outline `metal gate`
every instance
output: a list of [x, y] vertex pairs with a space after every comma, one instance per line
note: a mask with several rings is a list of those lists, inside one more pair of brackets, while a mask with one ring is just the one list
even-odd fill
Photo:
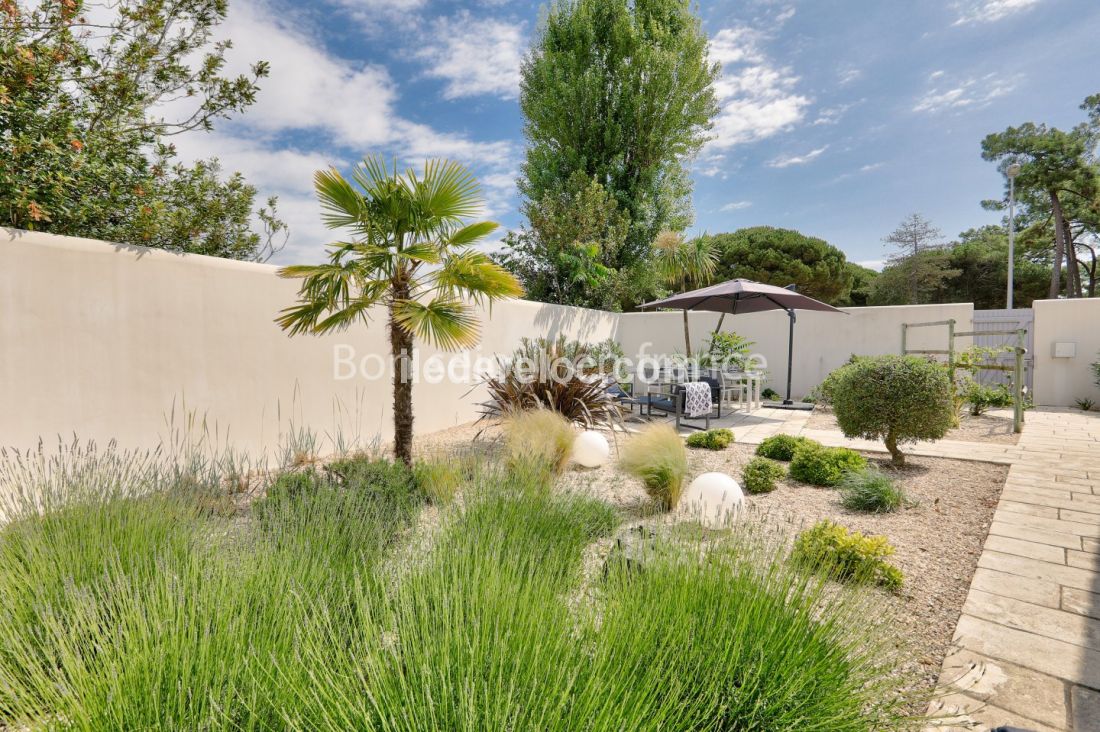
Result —
[[[993, 360], [1002, 365], [1011, 366], [1015, 358], [1013, 349], [1016, 345], [1016, 330], [1021, 329], [1026, 330], [1026, 344], [1027, 352], [1024, 358], [1025, 372], [1025, 384], [1030, 394], [1033, 386], [1034, 348], [1034, 311], [1029, 308], [1012, 309], [975, 310], [973, 314], [973, 327], [976, 332], [1004, 331], [1003, 336], [998, 333], [994, 335], [985, 334], [972, 337], [974, 345], [993, 349], [1008, 348], [1005, 352], [998, 354]], [[987, 384], [1010, 383], [1012, 371], [981, 371], [977, 376], [979, 382]]]

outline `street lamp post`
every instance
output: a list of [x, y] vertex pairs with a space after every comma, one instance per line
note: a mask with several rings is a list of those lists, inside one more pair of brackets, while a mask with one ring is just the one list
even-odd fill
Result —
[[1014, 282], [1014, 181], [1020, 171], [1020, 165], [1014, 163], [1008, 166], [1006, 172], [1010, 185], [1008, 231], [1008, 258], [1007, 281], [1007, 309], [1013, 309]]

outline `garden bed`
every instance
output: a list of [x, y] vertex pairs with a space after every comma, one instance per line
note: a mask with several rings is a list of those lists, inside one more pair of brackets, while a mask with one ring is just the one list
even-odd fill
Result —
[[[950, 430], [944, 438], [949, 440], [1006, 444], [1017, 444], [1020, 436], [1013, 429], [1012, 410], [992, 410], [978, 416], [963, 414], [959, 427]], [[806, 425], [806, 429], [840, 431], [835, 415], [833, 411], [818, 405], [813, 411]]]
[[[904, 573], [905, 581], [900, 593], [888, 595], [887, 602], [895, 611], [900, 628], [898, 643], [907, 647], [922, 688], [933, 689], [956, 626], [1008, 469], [1004, 466], [981, 462], [916, 456], [907, 457], [908, 465], [900, 471], [890, 467], [888, 455], [864, 452], [870, 463], [896, 478], [912, 504], [894, 513], [874, 514], [851, 511], [841, 506], [837, 490], [812, 486], [785, 479], [773, 493], [746, 496], [754, 518], [789, 526], [791, 535], [823, 519], [830, 519], [858, 532], [885, 535], [897, 551], [891, 559]], [[560, 480], [560, 488], [592, 494], [639, 518], [652, 515], [653, 507], [639, 480], [624, 473], [612, 462], [598, 469], [570, 468]], [[742, 467], [754, 457], [754, 445], [735, 444], [724, 450], [689, 450], [690, 475], [713, 471], [728, 473], [740, 482]], [[465, 426], [424, 438], [424, 445], [446, 450], [472, 438], [480, 430]], [[976, 419], [1000, 424], [1004, 419], [996, 415]], [[492, 427], [480, 436], [491, 441], [498, 429]], [[819, 415], [818, 422], [835, 421], [831, 413]]]

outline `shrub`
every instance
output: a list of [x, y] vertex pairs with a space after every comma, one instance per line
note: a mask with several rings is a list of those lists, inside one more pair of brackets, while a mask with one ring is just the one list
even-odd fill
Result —
[[939, 364], [915, 357], [889, 355], [862, 359], [843, 368], [837, 380], [833, 404], [839, 426], [846, 436], [883, 440], [896, 465], [904, 465], [904, 455], [898, 447], [900, 442], [941, 439], [953, 423], [951, 383], [946, 370]]
[[517, 413], [509, 417], [505, 424], [506, 448], [509, 464], [515, 467], [525, 464], [536, 469], [544, 469], [556, 473], [564, 470], [572, 450], [576, 432], [569, 420], [559, 413], [548, 409], [536, 409]]
[[765, 387], [761, 392], [761, 399], [768, 401], [776, 401], [781, 399], [781, 395], [772, 388], [770, 387]]
[[418, 488], [434, 505], [445, 505], [451, 502], [461, 486], [464, 478], [462, 461], [453, 455], [436, 455], [428, 459], [418, 461], [414, 466], [414, 474]]
[[792, 557], [796, 564], [839, 580], [874, 583], [893, 590], [901, 587], [903, 580], [902, 571], [885, 560], [895, 552], [884, 535], [865, 536], [858, 532], [850, 532], [847, 528], [827, 520], [822, 520], [809, 529], [800, 533], [795, 542]]
[[1091, 411], [1096, 404], [1094, 400], [1090, 398], [1075, 398], [1075, 403], [1078, 408], [1083, 411]]
[[804, 437], [797, 437], [785, 434], [778, 434], [764, 439], [756, 449], [756, 455], [774, 460], [791, 461], [795, 451], [800, 445], [809, 444], [819, 444], [814, 441]]
[[865, 358], [853, 354], [845, 364], [830, 372], [822, 382], [811, 390], [810, 398], [816, 403], [828, 406], [832, 405], [840, 378], [847, 367], [859, 362]]
[[969, 411], [972, 416], [979, 416], [990, 408], [998, 408], [1011, 407], [1014, 402], [1014, 398], [1008, 387], [1002, 384], [992, 385], [984, 385], [972, 379], [967, 379], [957, 387], [961, 399], [970, 407]]
[[750, 349], [755, 343], [731, 331], [721, 331], [711, 334], [708, 346], [699, 359], [700, 366], [723, 369], [729, 367], [744, 369]]
[[668, 510], [675, 509], [683, 489], [683, 483], [688, 471], [687, 453], [683, 441], [672, 426], [665, 424], [656, 424], [646, 428], [626, 442], [621, 452], [620, 465], [627, 472], [641, 479], [648, 494]]
[[796, 480], [818, 486], [835, 486], [847, 472], [864, 469], [866, 461], [858, 452], [845, 448], [830, 448], [813, 443], [798, 446], [790, 463], [790, 476]]
[[862, 470], [850, 472], [841, 478], [838, 487], [842, 495], [842, 505], [851, 510], [879, 513], [891, 512], [897, 510], [907, 500], [904, 491], [896, 485], [894, 481], [880, 471], [871, 467]]
[[734, 435], [731, 430], [724, 428], [718, 428], [701, 432], [697, 432], [692, 434], [685, 440], [688, 447], [716, 450], [724, 449], [730, 445], [734, 439]]
[[545, 339], [523, 340], [509, 361], [501, 361], [501, 374], [488, 377], [485, 381], [490, 400], [482, 405], [482, 419], [495, 419], [526, 411], [545, 409], [557, 412], [570, 421], [589, 427], [621, 424], [622, 410], [620, 404], [607, 390], [610, 378], [600, 373], [601, 363], [616, 357], [608, 343], [593, 346], [567, 341], [562, 337], [552, 341]]
[[767, 458], [757, 457], [750, 461], [742, 470], [743, 486], [746, 491], [753, 494], [767, 493], [776, 489], [776, 481], [785, 477], [787, 470], [783, 465]]

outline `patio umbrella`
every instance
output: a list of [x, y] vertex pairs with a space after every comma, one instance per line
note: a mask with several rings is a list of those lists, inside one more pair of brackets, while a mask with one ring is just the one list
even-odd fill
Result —
[[787, 387], [783, 406], [794, 407], [791, 395], [794, 327], [796, 320], [795, 310], [812, 310], [845, 314], [841, 310], [822, 302], [796, 292], [793, 285], [783, 288], [744, 279], [736, 279], [679, 294], [664, 299], [643, 304], [642, 308], [661, 308], [710, 311], [725, 314], [739, 314], [781, 309], [787, 312], [789, 320]]

